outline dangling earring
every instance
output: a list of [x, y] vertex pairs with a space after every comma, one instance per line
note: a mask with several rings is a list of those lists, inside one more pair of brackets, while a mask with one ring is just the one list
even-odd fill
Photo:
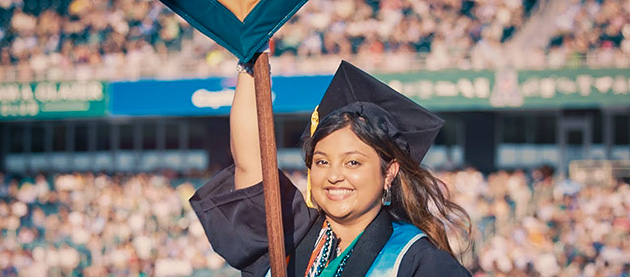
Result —
[[382, 200], [382, 205], [385, 206], [390, 206], [391, 204], [391, 188], [389, 185], [384, 191], [383, 196], [381, 200]]

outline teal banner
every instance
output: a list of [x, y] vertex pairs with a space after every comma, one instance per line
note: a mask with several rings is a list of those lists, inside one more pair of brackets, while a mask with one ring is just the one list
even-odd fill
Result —
[[490, 110], [514, 108], [534, 109], [547, 108], [593, 108], [626, 106], [630, 105], [630, 69], [563, 69], [556, 70], [516, 71], [512, 70], [490, 71], [460, 71], [414, 72], [395, 74], [380, 74], [375, 76], [400, 92], [422, 105], [432, 110], [452, 111], [461, 110]]
[[107, 87], [106, 83], [98, 81], [86, 81], [84, 82], [49, 82], [27, 83], [8, 83], [0, 84], [0, 120], [8, 120], [24, 118], [37, 119], [52, 119], [80, 117], [101, 117], [105, 115], [107, 108]]
[[234, 54], [241, 62], [249, 61], [258, 49], [265, 44], [278, 29], [284, 25], [308, 0], [159, 0], [198, 30]]

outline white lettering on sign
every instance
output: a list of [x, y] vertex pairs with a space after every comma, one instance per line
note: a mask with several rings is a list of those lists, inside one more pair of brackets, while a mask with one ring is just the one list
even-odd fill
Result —
[[9, 84], [11, 85], [0, 86], [0, 102], [9, 102], [18, 101], [20, 96], [20, 88], [18, 84]]
[[23, 85], [21, 91], [21, 100], [25, 101], [32, 100], [33, 98], [33, 92], [30, 85]]
[[617, 76], [613, 85], [613, 90], [614, 94], [618, 95], [619, 94], [627, 94], [628, 92], [628, 88], [626, 80], [624, 76]]
[[0, 102], [5, 103], [12, 102], [36, 100], [40, 102], [71, 101], [98, 101], [103, 100], [104, 96], [103, 91], [103, 84], [98, 81], [91, 81], [89, 82], [72, 82], [59, 84], [46, 82], [38, 83], [33, 86], [30, 84], [16, 84], [0, 85]]
[[453, 97], [458, 95], [458, 91], [457, 87], [453, 82], [445, 81], [437, 81], [436, 85], [435, 86], [436, 95], [438, 96], [447, 97]]
[[494, 85], [491, 89], [491, 79], [485, 77], [465, 78], [450, 80], [433, 80], [421, 79], [407, 82], [399, 80], [390, 80], [389, 85], [408, 97], [418, 100], [430, 99], [435, 100], [444, 98], [475, 99], [489, 99], [492, 107], [519, 107], [525, 104], [527, 98], [533, 98], [554, 99], [565, 96], [578, 97], [598, 97], [602, 95], [630, 95], [630, 77], [621, 74], [615, 75], [595, 77], [590, 74], [580, 74], [572, 76], [558, 76], [551, 74], [544, 76], [526, 76], [523, 81], [518, 79], [518, 71], [497, 71], [494, 80]]
[[474, 84], [476, 94], [478, 98], [489, 98], [490, 94], [490, 80], [484, 77], [480, 77], [475, 79]]
[[[196, 107], [201, 108], [210, 108], [217, 109], [223, 107], [231, 106], [232, 100], [234, 96], [235, 90], [233, 89], [224, 89], [221, 91], [209, 91], [205, 89], [198, 89], [192, 94], [191, 99], [192, 104]], [[275, 94], [271, 91], [272, 103], [275, 99]]]
[[556, 80], [556, 85], [558, 92], [562, 93], [563, 94], [573, 94], [577, 92], [577, 86], [576, 82], [566, 77], [561, 77]]
[[[101, 82], [77, 82], [75, 83], [64, 83], [60, 84], [58, 89], [54, 86], [47, 86], [45, 93], [42, 98], [37, 99], [42, 102], [55, 101], [97, 101], [103, 99], [103, 88]], [[36, 97], [38, 96], [36, 88]]]
[[221, 91], [209, 91], [205, 89], [197, 89], [193, 94], [191, 98], [192, 104], [196, 107], [201, 108], [205, 108], [209, 107], [215, 109], [226, 106], [230, 106], [235, 93], [235, 89], [225, 89]]
[[399, 80], [392, 80], [388, 82], [388, 85], [405, 96], [412, 98], [426, 99], [430, 99], [435, 96], [440, 97], [459, 97], [460, 95], [466, 98], [472, 99], [477, 98], [489, 98], [490, 94], [490, 79], [483, 77], [479, 77], [473, 79], [463, 78], [453, 81], [441, 80], [437, 81], [427, 80], [420, 80], [412, 82], [403, 82]]
[[420, 97], [419, 91], [415, 82], [411, 83], [408, 83], [404, 84], [401, 90], [402, 93], [410, 97], [416, 96]]
[[552, 98], [554, 97], [556, 92], [555, 79], [553, 78], [544, 78], [540, 80], [540, 91], [542, 98]]
[[630, 78], [620, 75], [613, 78], [612, 76], [595, 77], [586, 74], [582, 74], [573, 79], [569, 77], [550, 77], [539, 79], [535, 76], [527, 79], [520, 86], [520, 90], [524, 97], [531, 97], [554, 98], [557, 93], [567, 95], [578, 94], [583, 97], [590, 97], [593, 89], [602, 94], [608, 94], [611, 90], [614, 95], [625, 95], [630, 93]]
[[426, 80], [421, 80], [418, 85], [418, 96], [423, 99], [429, 99], [432, 97], [433, 93], [433, 82]]
[[460, 79], [457, 84], [458, 89], [461, 93], [461, 95], [467, 98], [474, 98], [475, 96], [475, 90], [472, 82], [468, 79]]
[[23, 84], [16, 83], [0, 85], [0, 116], [7, 117], [35, 116], [40, 113], [51, 112], [65, 112], [88, 111], [90, 107], [90, 101], [100, 101], [104, 99], [103, 84], [98, 81], [90, 81], [86, 82], [74, 82], [58, 83], [44, 82], [31, 84], [27, 83]]
[[577, 76], [576, 81], [577, 79], [578, 88], [580, 95], [585, 96], [589, 96], [591, 92], [591, 88], [593, 81], [593, 80], [592, 76], [584, 74], [582, 74]]
[[540, 95], [539, 84], [539, 79], [534, 77], [535, 78], [530, 78], [528, 79], [521, 85], [520, 90], [524, 97], [529, 97], [538, 96]]
[[21, 101], [23, 102], [11, 103], [4, 103], [0, 104], [0, 116], [4, 117], [17, 116], [36, 116], [39, 112], [39, 104], [34, 101]]
[[599, 92], [604, 94], [608, 92], [612, 87], [613, 83], [613, 78], [609, 76], [605, 76], [605, 77], [596, 78], [595, 83], [595, 87]]
[[53, 83], [41, 83], [36, 87], [35, 91], [35, 95], [36, 99], [42, 102], [46, 102], [51, 101], [56, 98], [57, 90], [57, 86]]

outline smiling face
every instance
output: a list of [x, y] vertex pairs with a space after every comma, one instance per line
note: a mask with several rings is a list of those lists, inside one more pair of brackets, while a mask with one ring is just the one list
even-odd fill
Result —
[[334, 132], [319, 141], [314, 148], [311, 171], [312, 196], [315, 201], [328, 217], [336, 222], [353, 224], [363, 222], [367, 224], [377, 215], [381, 207], [381, 199], [386, 183], [389, 183], [392, 165], [389, 167], [385, 178], [381, 168], [381, 161], [377, 152], [371, 147], [359, 139], [349, 127], [345, 127]]

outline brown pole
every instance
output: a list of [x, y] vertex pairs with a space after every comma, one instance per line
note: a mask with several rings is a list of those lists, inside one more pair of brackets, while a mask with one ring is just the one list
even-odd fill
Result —
[[271, 86], [268, 53], [262, 53], [257, 59], [254, 66], [254, 73], [256, 100], [260, 141], [263, 182], [266, 215], [267, 233], [269, 244], [269, 251], [272, 277], [282, 277], [286, 276], [286, 266], [283, 228], [280, 195], [276, 147], [271, 96]]

